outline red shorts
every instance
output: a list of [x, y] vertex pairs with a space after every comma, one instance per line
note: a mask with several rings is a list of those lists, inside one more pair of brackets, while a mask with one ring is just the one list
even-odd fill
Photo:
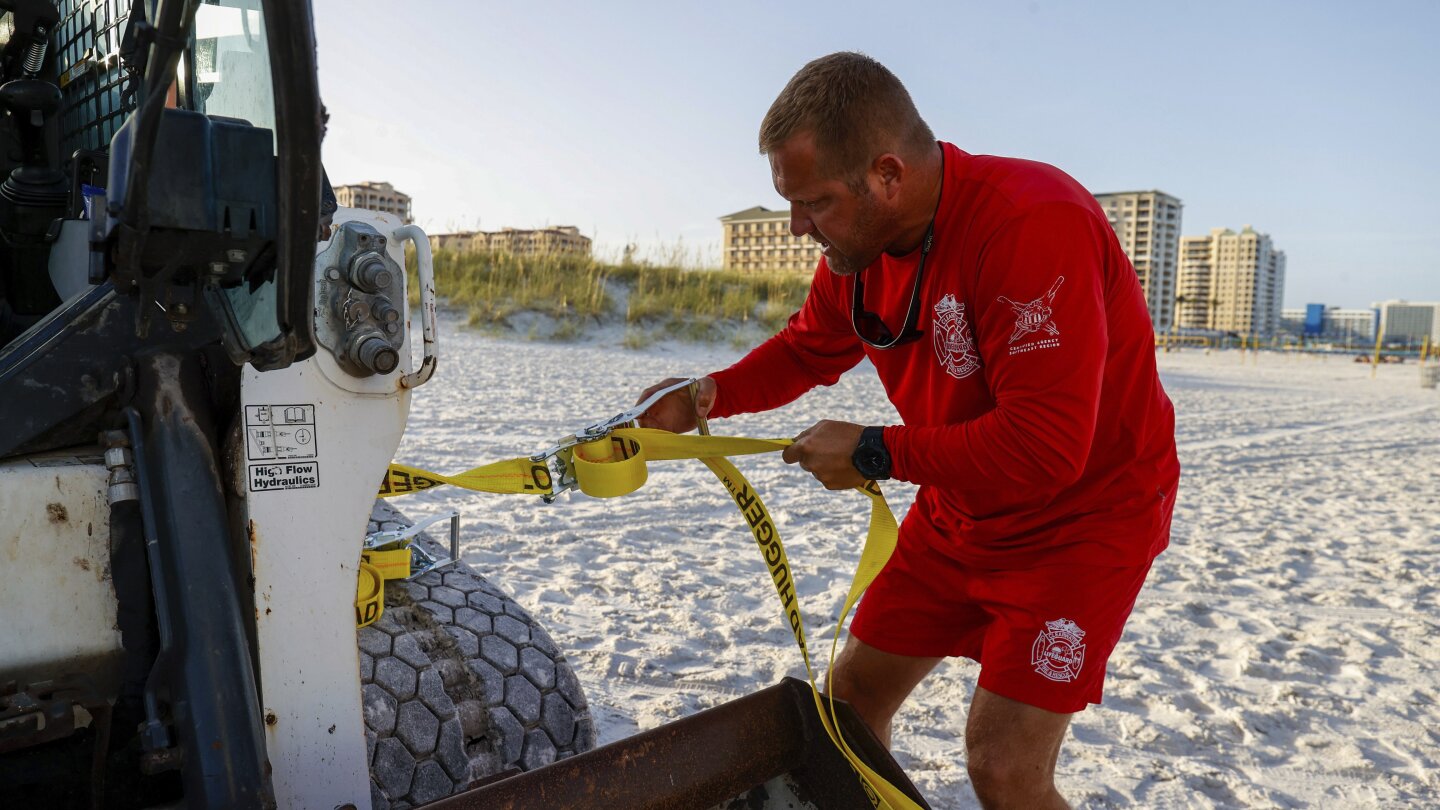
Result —
[[1106, 666], [1149, 570], [1151, 561], [1125, 567], [1054, 564], [1021, 569], [997, 570], [970, 567], [939, 552], [922, 539], [902, 544], [861, 600], [849, 632], [870, 646], [893, 654], [922, 657], [965, 656], [982, 664], [977, 685], [996, 694], [1053, 712], [1074, 713], [1101, 701]]

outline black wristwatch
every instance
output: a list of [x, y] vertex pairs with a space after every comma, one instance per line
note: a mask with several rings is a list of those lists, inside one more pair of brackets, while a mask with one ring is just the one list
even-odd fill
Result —
[[883, 426], [870, 426], [863, 429], [857, 446], [852, 455], [852, 465], [869, 480], [888, 480], [891, 474], [891, 457], [883, 439]]

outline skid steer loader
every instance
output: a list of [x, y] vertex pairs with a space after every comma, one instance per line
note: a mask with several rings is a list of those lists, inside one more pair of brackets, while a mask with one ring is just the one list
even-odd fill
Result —
[[[304, 0], [0, 0], [0, 254], [0, 807], [101, 808], [559, 808], [840, 808], [873, 804], [823, 730], [808, 685], [795, 680], [599, 749], [581, 687], [557, 645], [528, 612], [423, 532], [417, 539], [431, 569], [391, 583], [380, 618], [355, 616], [363, 539], [406, 534], [407, 519], [375, 497], [405, 426], [412, 391], [436, 373], [435, 294], [426, 235], [388, 215], [329, 207], [320, 155], [324, 116], [318, 95], [312, 17]], [[925, 806], [887, 753], [843, 704], [835, 718], [862, 759]], [[418, 264], [420, 341], [413, 347], [405, 245]]]

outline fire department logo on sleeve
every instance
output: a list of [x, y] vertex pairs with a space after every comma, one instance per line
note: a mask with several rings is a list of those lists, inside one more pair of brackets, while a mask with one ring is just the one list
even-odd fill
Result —
[[966, 378], [980, 368], [980, 361], [976, 352], [972, 333], [965, 316], [965, 304], [958, 302], [953, 294], [947, 294], [934, 307], [933, 333], [934, 345], [937, 357], [945, 371], [957, 379]]
[[1086, 634], [1072, 621], [1061, 618], [1046, 623], [1046, 629], [1039, 634], [1032, 647], [1032, 664], [1038, 674], [1050, 680], [1058, 682], [1071, 682], [1079, 676], [1084, 661], [1085, 645], [1081, 643]]
[[[1058, 346], [1060, 331], [1058, 326], [1052, 319], [1053, 311], [1051, 305], [1064, 280], [1064, 276], [1059, 276], [1044, 295], [1024, 303], [1017, 302], [1003, 295], [998, 297], [998, 301], [1008, 304], [1016, 315], [1014, 328], [1008, 340], [1011, 355], [1042, 348]], [[1045, 333], [1040, 340], [1016, 345], [1018, 341], [1027, 338], [1037, 332]]]

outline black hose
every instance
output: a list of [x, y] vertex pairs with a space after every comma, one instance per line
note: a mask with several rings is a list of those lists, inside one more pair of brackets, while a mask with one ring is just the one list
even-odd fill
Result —
[[170, 657], [173, 644], [173, 631], [168, 611], [167, 586], [160, 566], [154, 504], [147, 467], [143, 428], [140, 415], [134, 407], [126, 407], [123, 412], [128, 422], [136, 472], [146, 555], [160, 641], [160, 649], [146, 679], [143, 698], [146, 716], [145, 730], [141, 735], [146, 750], [169, 747], [169, 735], [160, 719], [156, 694], [161, 675]]

